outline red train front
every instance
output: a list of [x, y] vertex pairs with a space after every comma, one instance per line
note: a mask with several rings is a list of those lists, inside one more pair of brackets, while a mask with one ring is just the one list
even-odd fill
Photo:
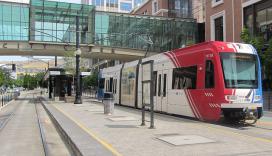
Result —
[[178, 63], [179, 67], [197, 66], [196, 72], [191, 74], [191, 81], [196, 84], [191, 86], [191, 88], [184, 88], [187, 97], [195, 116], [201, 120], [212, 121], [216, 121], [223, 117], [236, 120], [261, 118], [262, 114], [262, 103], [261, 72], [259, 59], [256, 50], [251, 45], [236, 43], [214, 42], [210, 42], [174, 51], [174, 55]]

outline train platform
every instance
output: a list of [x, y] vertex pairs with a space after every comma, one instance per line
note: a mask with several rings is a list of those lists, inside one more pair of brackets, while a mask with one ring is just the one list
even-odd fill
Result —
[[83, 104], [66, 103], [62, 101], [51, 101], [45, 98], [42, 100], [48, 111], [62, 130], [66, 137], [78, 152], [78, 155], [97, 155], [101, 156], [106, 155], [143, 156], [164, 156], [169, 155], [173, 156], [188, 155], [240, 155], [271, 155], [272, 149], [272, 117], [266, 117], [253, 126], [215, 124], [202, 122], [184, 118], [155, 113], [155, 129], [149, 129], [149, 113], [146, 114], [147, 121], [146, 126], [141, 126], [141, 111], [133, 108], [129, 108], [121, 106], [115, 106], [113, 115], [105, 115], [103, 104], [88, 97], [83, 97]]

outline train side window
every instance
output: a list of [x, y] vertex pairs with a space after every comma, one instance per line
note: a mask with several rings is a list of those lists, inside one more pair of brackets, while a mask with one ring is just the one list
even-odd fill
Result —
[[109, 80], [107, 80], [106, 83], [106, 91], [109, 92]]
[[167, 80], [167, 76], [168, 75], [164, 74], [164, 78], [163, 82], [164, 80], [163, 87], [163, 97], [167, 96], [166, 95], [166, 86]]
[[161, 74], [159, 74], [158, 85], [158, 96], [161, 96]]
[[214, 65], [212, 61], [211, 60], [207, 60], [206, 62], [205, 75], [205, 88], [214, 88], [215, 85], [214, 80]]
[[107, 92], [111, 91], [110, 90], [110, 80], [107, 80]]
[[197, 66], [188, 66], [190, 67], [185, 67], [177, 68], [173, 69], [172, 90], [173, 89], [196, 89], [197, 71]]
[[110, 78], [109, 83], [109, 92], [113, 92], [113, 78]]
[[153, 77], [154, 81], [153, 79], [154, 84], [153, 84], [154, 86], [154, 90], [152, 91], [154, 91], [153, 94], [155, 96], [156, 96], [157, 90], [157, 71], [153, 71]]
[[115, 95], [116, 94], [117, 88], [117, 79], [114, 79], [114, 85], [115, 83], [114, 87], [115, 85], [114, 90]]
[[115, 83], [115, 79], [113, 79], [112, 85], [113, 83], [112, 87], [113, 85], [112, 89], [112, 93], [115, 94], [115, 86], [116, 88]]

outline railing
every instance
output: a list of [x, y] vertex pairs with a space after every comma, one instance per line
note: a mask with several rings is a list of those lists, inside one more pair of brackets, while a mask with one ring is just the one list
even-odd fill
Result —
[[82, 93], [82, 95], [88, 97], [93, 98], [97, 98], [97, 90], [95, 89], [85, 89]]
[[11, 101], [14, 99], [15, 99], [19, 96], [18, 93], [5, 93], [0, 95], [0, 99], [1, 101], [0, 102], [1, 106], [0, 107], [4, 107], [6, 105]]

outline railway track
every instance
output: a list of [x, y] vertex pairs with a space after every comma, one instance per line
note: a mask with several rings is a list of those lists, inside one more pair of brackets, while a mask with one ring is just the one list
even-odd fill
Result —
[[33, 102], [35, 106], [35, 108], [37, 119], [39, 129], [40, 135], [40, 139], [41, 137], [43, 147], [44, 155], [45, 156], [49, 156], [49, 152], [48, 147], [45, 136], [45, 132], [43, 131], [45, 131], [43, 125], [41, 123], [41, 118], [37, 108], [37, 103], [38, 105], [37, 101], [38, 102], [36, 98], [35, 99], [33, 94]]
[[66, 156], [72, 155], [71, 151], [56, 129], [54, 125], [51, 121], [49, 116], [42, 106], [39, 100], [37, 99], [36, 92], [32, 92], [22, 96], [16, 101], [15, 101], [0, 111], [0, 141], [2, 146], [0, 146], [1, 155], [16, 155], [19, 153], [23, 156]]

